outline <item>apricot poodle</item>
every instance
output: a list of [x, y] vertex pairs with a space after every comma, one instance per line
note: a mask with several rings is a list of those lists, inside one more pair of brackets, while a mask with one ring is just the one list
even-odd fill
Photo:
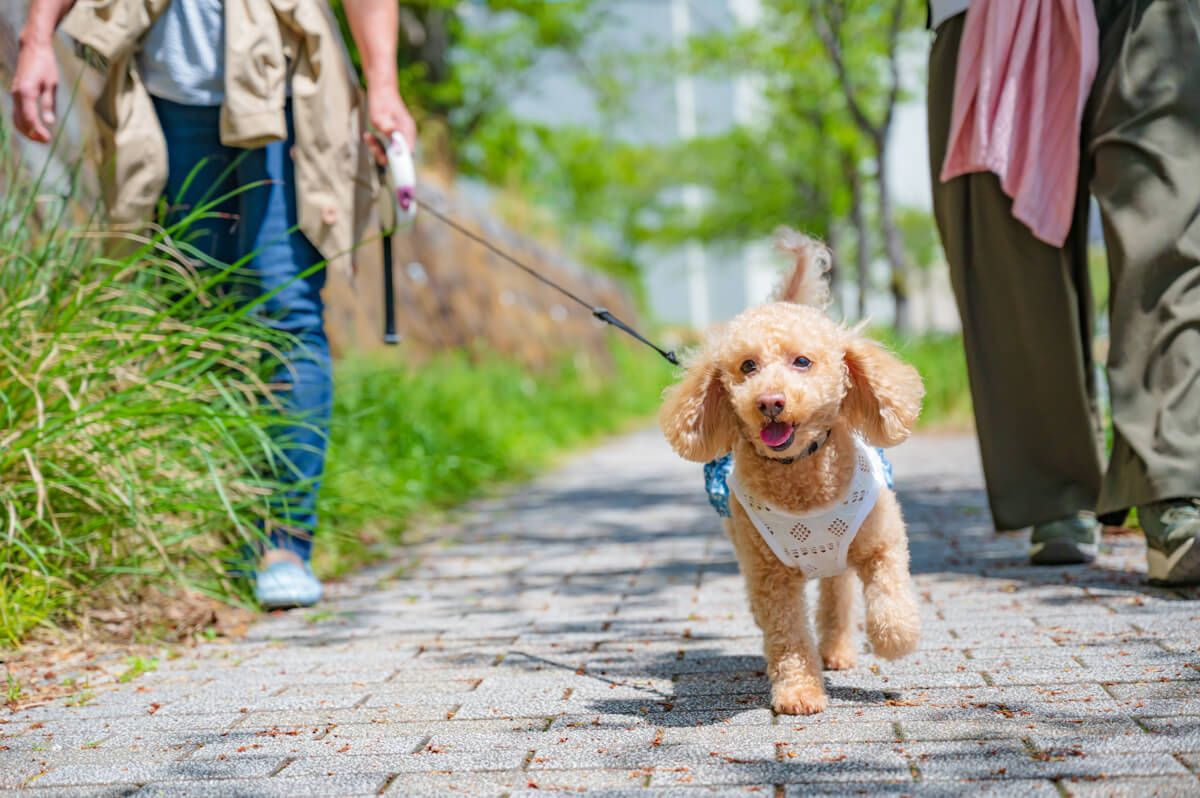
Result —
[[[876, 447], [891, 447], [907, 439], [918, 417], [924, 389], [918, 373], [862, 334], [861, 327], [848, 328], [827, 318], [829, 250], [814, 240], [783, 227], [777, 234], [777, 245], [794, 258], [795, 268], [775, 301], [749, 309], [711, 333], [690, 360], [682, 380], [668, 391], [658, 419], [670, 445], [685, 459], [704, 463], [733, 450], [727, 535], [732, 539], [755, 621], [762, 630], [774, 709], [787, 714], [813, 714], [827, 707], [821, 668], [846, 669], [857, 664], [853, 637], [856, 582], [861, 580], [865, 603], [865, 632], [876, 654], [889, 660], [914, 652], [920, 635], [919, 615], [910, 584], [907, 537], [898, 501], [883, 479]], [[819, 646], [814, 644], [804, 597], [805, 583], [820, 577], [817, 623]]]

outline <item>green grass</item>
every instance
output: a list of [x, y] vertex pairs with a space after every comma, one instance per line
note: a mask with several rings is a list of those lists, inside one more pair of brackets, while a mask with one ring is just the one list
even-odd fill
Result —
[[126, 662], [130, 667], [118, 676], [118, 682], [125, 683], [129, 682], [145, 673], [156, 671], [160, 660], [156, 657], [130, 656], [126, 658]]
[[671, 379], [671, 368], [654, 354], [613, 339], [607, 358], [580, 353], [536, 374], [503, 357], [442, 352], [417, 365], [402, 354], [357, 357], [337, 365], [335, 422], [321, 506], [323, 529], [314, 553], [318, 570], [326, 575], [342, 572], [370, 557], [374, 544], [398, 541], [412, 520], [451, 507], [500, 483], [523, 479], [552, 462], [557, 455], [624, 427], [634, 419], [646, 419], [656, 410], [661, 392]]
[[917, 368], [925, 384], [926, 393], [918, 428], [970, 428], [973, 422], [972, 408], [962, 340], [959, 334], [937, 333], [903, 338], [888, 330], [873, 330], [871, 335], [888, 346], [906, 362]]
[[[270, 355], [284, 341], [253, 318], [253, 311], [217, 294], [214, 279], [179, 264], [203, 257], [187, 243], [186, 226], [207, 211], [199, 207], [185, 223], [148, 237], [92, 235], [72, 204], [23, 173], [12, 157], [0, 155], [0, 530], [0, 644], [16, 644], [36, 625], [84, 611], [96, 600], [125, 600], [147, 585], [185, 586], [225, 598], [237, 598], [239, 587], [226, 576], [222, 561], [238, 544], [258, 536], [255, 519], [268, 511], [266, 499], [276, 484], [266, 476], [277, 453], [264, 431], [273, 415], [273, 396], [263, 378]], [[0, 152], [10, 153], [7, 127], [0, 123]]]

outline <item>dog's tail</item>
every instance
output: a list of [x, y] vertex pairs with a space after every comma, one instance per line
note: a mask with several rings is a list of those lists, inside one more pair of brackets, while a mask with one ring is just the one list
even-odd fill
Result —
[[794, 265], [791, 273], [777, 290], [775, 296], [777, 300], [812, 306], [823, 309], [829, 304], [830, 298], [827, 275], [832, 267], [832, 254], [828, 247], [819, 241], [791, 228], [779, 227], [775, 232], [776, 249], [793, 257]]

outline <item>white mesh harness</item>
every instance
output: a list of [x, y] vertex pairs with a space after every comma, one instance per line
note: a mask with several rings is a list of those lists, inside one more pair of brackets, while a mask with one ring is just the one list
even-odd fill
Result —
[[781, 511], [747, 493], [736, 477], [736, 469], [728, 475], [728, 485], [762, 537], [781, 562], [788, 566], [800, 568], [808, 578], [820, 578], [840, 574], [846, 570], [846, 554], [861, 525], [874, 506], [885, 479], [879, 454], [855, 436], [856, 458], [853, 478], [846, 495], [831, 506], [804, 514], [797, 514]]

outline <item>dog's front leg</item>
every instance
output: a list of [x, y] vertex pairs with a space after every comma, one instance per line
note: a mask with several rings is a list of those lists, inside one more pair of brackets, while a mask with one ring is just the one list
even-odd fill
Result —
[[856, 570], [863, 584], [865, 604], [865, 631], [876, 655], [889, 660], [905, 656], [916, 650], [920, 634], [920, 617], [910, 582], [908, 548], [898, 504], [889, 490], [881, 494], [876, 507], [851, 546], [848, 559]]
[[800, 571], [783, 565], [760, 540], [756, 540], [757, 533], [750, 529], [748, 534], [739, 534], [736, 521], [731, 535], [746, 584], [752, 613], [764, 636], [764, 652], [772, 693], [772, 704], [776, 712], [784, 714], [811, 714], [824, 710], [827, 704], [819, 658], [810, 628], [804, 593], [805, 580]]

